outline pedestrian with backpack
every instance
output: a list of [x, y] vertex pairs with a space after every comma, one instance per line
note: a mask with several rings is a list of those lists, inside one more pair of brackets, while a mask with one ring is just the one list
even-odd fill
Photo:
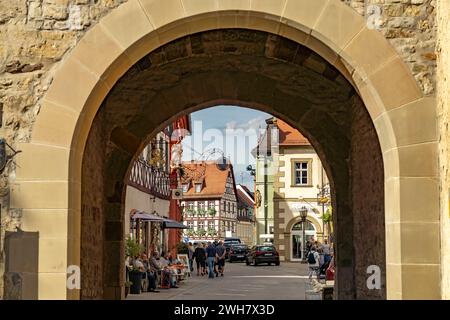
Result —
[[307, 256], [307, 260], [309, 267], [309, 279], [311, 279], [314, 273], [316, 276], [318, 275], [319, 267], [320, 256], [318, 252], [316, 251], [316, 247], [314, 246], [312, 246]]

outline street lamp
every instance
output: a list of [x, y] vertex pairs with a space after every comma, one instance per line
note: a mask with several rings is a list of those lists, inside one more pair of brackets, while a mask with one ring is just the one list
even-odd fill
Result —
[[305, 236], [306, 238], [305, 231], [305, 227], [308, 210], [307, 209], [304, 205], [300, 210], [300, 214], [302, 225], [302, 246], [303, 252], [302, 263], [306, 263], [306, 254], [307, 254], [305, 249], [306, 245]]

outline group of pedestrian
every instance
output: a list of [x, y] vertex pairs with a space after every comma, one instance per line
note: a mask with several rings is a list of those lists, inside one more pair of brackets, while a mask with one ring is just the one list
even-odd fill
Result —
[[195, 271], [194, 270], [193, 265], [195, 260], [197, 268], [197, 276], [204, 276], [208, 275], [208, 278], [212, 278], [222, 276], [224, 276], [225, 261], [226, 249], [224, 246], [222, 241], [217, 241], [217, 240], [213, 242], [204, 243], [198, 243], [195, 247], [190, 242], [188, 246], [189, 252], [189, 257], [191, 268], [191, 272]]
[[312, 237], [307, 243], [306, 248], [307, 255], [306, 255], [309, 268], [309, 278], [310, 280], [314, 274], [318, 277], [324, 275], [327, 280], [334, 280], [334, 259], [333, 248], [328, 244], [328, 240], [324, 239], [324, 244], [314, 240]]

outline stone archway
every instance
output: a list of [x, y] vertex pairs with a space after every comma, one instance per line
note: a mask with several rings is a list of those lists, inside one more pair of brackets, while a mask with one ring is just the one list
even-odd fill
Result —
[[[322, 233], [323, 231], [321, 226], [318, 220], [314, 217], [308, 214], [307, 219], [311, 224], [313, 224], [316, 231], [316, 233]], [[295, 225], [301, 222], [301, 218], [299, 217], [295, 217], [288, 222], [285, 229], [285, 232], [290, 232], [294, 226]]]
[[[148, 53], [180, 37], [203, 31], [228, 28], [242, 28], [262, 31], [285, 37], [315, 51], [333, 65], [353, 84], [363, 101], [376, 128], [384, 163], [387, 285], [387, 298], [439, 297], [439, 224], [430, 224], [423, 221], [422, 209], [427, 208], [427, 221], [438, 221], [437, 157], [435, 104], [433, 98], [424, 98], [402, 60], [379, 33], [366, 28], [363, 19], [338, 0], [249, 2], [170, 1], [143, 0], [129, 2], [116, 9], [90, 30], [62, 64], [42, 104], [41, 112], [33, 130], [31, 142], [20, 146], [24, 152], [18, 159], [17, 180], [12, 192], [12, 206], [26, 210], [44, 211], [51, 209], [60, 214], [58, 225], [65, 231], [55, 236], [43, 227], [43, 220], [29, 221], [30, 228], [50, 234], [40, 241], [39, 298], [78, 298], [79, 292], [65, 291], [66, 266], [80, 262], [81, 171], [83, 154], [93, 119], [106, 95], [121, 76]], [[424, 193], [422, 198], [406, 197], [412, 192]], [[423, 235], [419, 243], [415, 235], [418, 231]]]
[[[301, 217], [295, 217], [288, 222], [284, 231], [284, 236], [285, 254], [285, 258], [289, 261], [295, 261], [293, 257], [293, 243], [292, 239], [294, 226], [301, 223]], [[316, 236], [315, 239], [318, 240], [317, 235], [323, 233], [323, 231], [319, 222], [314, 216], [308, 215], [307, 218], [307, 223], [310, 223], [314, 228], [314, 232]], [[299, 234], [302, 236], [301, 231]]]

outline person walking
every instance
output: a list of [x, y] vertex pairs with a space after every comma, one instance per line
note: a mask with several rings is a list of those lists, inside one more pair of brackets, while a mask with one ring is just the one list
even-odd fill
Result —
[[209, 272], [208, 273], [208, 277], [210, 278], [214, 278], [214, 264], [216, 256], [216, 249], [212, 243], [210, 242], [209, 241], [208, 246], [206, 249], [207, 259]]
[[193, 264], [194, 249], [192, 244], [193, 243], [189, 242], [188, 247], [188, 254], [189, 264], [190, 272], [193, 272], [194, 269]]
[[314, 274], [316, 275], [318, 274], [319, 266], [319, 261], [320, 257], [318, 252], [316, 250], [315, 246], [312, 246], [307, 256], [307, 260], [309, 267], [309, 274], [308, 276], [310, 280]]
[[331, 260], [330, 251], [330, 246], [327, 239], [325, 239], [323, 244], [322, 245], [322, 251], [324, 255], [325, 264], [329, 262]]
[[202, 265], [202, 276], [205, 275], [207, 275], [207, 262], [206, 247], [206, 243], [204, 242], [203, 241], [202, 246], [204, 254], [204, 257]]
[[226, 249], [223, 245], [223, 242], [221, 241], [220, 240], [216, 248], [216, 254], [218, 266], [218, 272], [216, 272], [216, 277], [218, 277], [219, 272], [223, 277], [224, 273], [225, 259]]
[[193, 256], [194, 260], [195, 259], [197, 267], [197, 276], [201, 275], [199, 274], [201, 273], [202, 277], [205, 273], [205, 269], [206, 253], [204, 246], [204, 244], [199, 244], [195, 250]]

